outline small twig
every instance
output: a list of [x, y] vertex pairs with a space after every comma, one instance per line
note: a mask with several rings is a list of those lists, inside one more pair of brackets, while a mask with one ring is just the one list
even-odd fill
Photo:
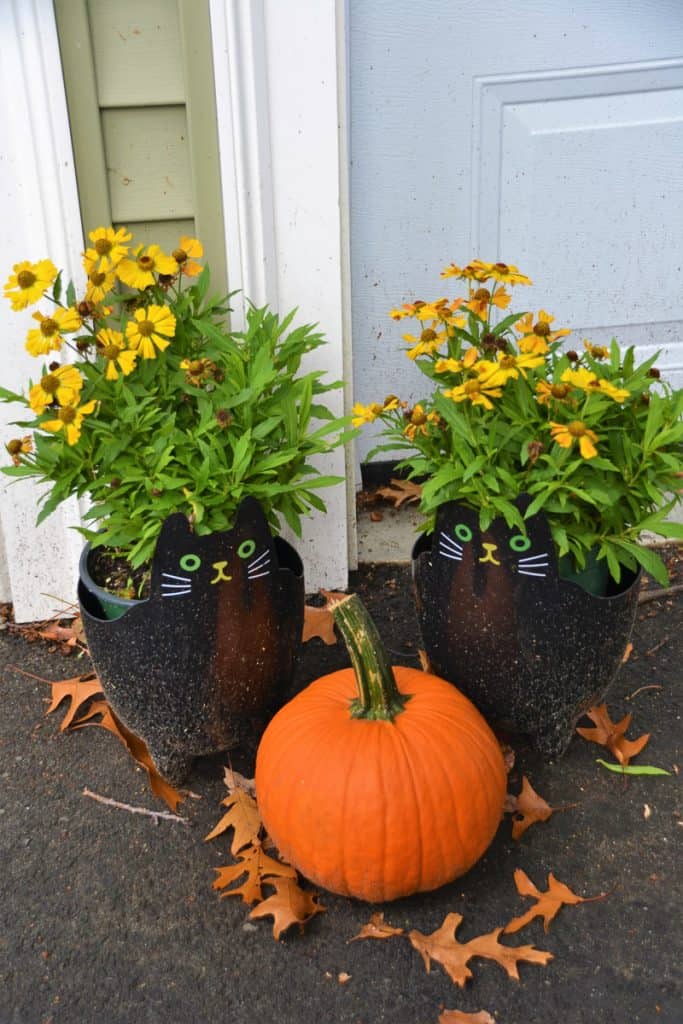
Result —
[[626, 700], [630, 700], [634, 699], [637, 695], [644, 691], [654, 689], [660, 690], [664, 687], [660, 684], [650, 684], [641, 687], [628, 696], [627, 695]]
[[654, 654], [670, 640], [670, 636], [666, 636], [649, 650], [645, 652], [645, 656], [650, 656]]
[[653, 600], [659, 600], [677, 593], [683, 591], [683, 584], [676, 584], [665, 588], [657, 588], [641, 591], [638, 597], [638, 603], [641, 604]]
[[91, 798], [103, 804], [133, 813], [152, 817], [158, 826], [159, 819], [168, 820], [185, 825], [190, 825], [187, 819], [169, 812], [151, 810], [146, 808], [134, 806], [111, 799], [97, 794], [91, 791], [86, 787], [83, 791], [83, 795]]

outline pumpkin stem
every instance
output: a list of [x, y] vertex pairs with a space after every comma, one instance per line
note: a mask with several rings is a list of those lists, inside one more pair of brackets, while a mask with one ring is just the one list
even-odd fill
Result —
[[357, 718], [392, 720], [401, 712], [410, 696], [399, 691], [391, 664], [374, 622], [358, 595], [352, 594], [328, 605], [343, 638], [355, 672], [358, 696], [351, 704], [351, 716]]

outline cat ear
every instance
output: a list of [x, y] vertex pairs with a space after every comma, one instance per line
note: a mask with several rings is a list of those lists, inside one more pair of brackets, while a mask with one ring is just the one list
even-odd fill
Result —
[[155, 557], [162, 552], [177, 549], [185, 544], [187, 539], [192, 533], [189, 522], [185, 514], [177, 512], [170, 515], [164, 520], [157, 542], [155, 553]]
[[250, 530], [260, 536], [264, 534], [270, 536], [271, 532], [268, 522], [262, 507], [258, 500], [252, 497], [248, 497], [243, 499], [239, 506], [235, 517], [234, 526], [244, 530]]

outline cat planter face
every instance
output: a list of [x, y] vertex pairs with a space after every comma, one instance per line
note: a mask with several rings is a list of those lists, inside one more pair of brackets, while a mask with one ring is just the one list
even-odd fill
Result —
[[[580, 714], [602, 698], [618, 669], [635, 617], [639, 577], [630, 577], [618, 592], [600, 598], [559, 577], [552, 538], [543, 514], [527, 520], [527, 537], [498, 518], [482, 535], [476, 513], [453, 502], [440, 507], [433, 535], [419, 539], [413, 551], [414, 587], [424, 646], [433, 670], [459, 687], [478, 707], [492, 725], [515, 732], [529, 733], [535, 746], [547, 757], [556, 758], [567, 748]], [[523, 510], [529, 503], [521, 498], [517, 505]]]
[[283, 701], [294, 670], [303, 621], [304, 589], [302, 564], [294, 549], [280, 538], [273, 538], [258, 502], [247, 498], [240, 506], [232, 530], [200, 537], [193, 533], [184, 514], [172, 514], [163, 525], [153, 560], [150, 598], [133, 604], [119, 619], [107, 620], [97, 599], [81, 579], [79, 597], [89, 651], [107, 699], [124, 723], [145, 741], [159, 770], [171, 782], [181, 781], [196, 756], [217, 752], [235, 745], [250, 719], [271, 714]]

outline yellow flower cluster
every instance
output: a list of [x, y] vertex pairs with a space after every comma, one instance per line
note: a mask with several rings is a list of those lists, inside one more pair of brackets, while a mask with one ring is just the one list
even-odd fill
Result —
[[[450, 300], [443, 297], [433, 302], [415, 301], [391, 310], [389, 314], [394, 320], [415, 319], [420, 326], [419, 334], [405, 333], [402, 338], [410, 345], [405, 354], [437, 383], [443, 377], [440, 393], [455, 403], [468, 403], [485, 411], [494, 410], [496, 401], [502, 399], [507, 382], [521, 378], [527, 382], [538, 406], [555, 410], [567, 405], [572, 411], [580, 404], [580, 396], [598, 393], [622, 404], [629, 398], [629, 392], [578, 363], [580, 356], [575, 356], [574, 365], [559, 374], [554, 380], [551, 357], [559, 341], [570, 333], [567, 328], [554, 328], [554, 317], [544, 310], [507, 317], [503, 332], [491, 326], [492, 312], [507, 310], [512, 296], [506, 288], [533, 283], [516, 266], [500, 262], [490, 263], [475, 259], [463, 267], [452, 263], [442, 271], [441, 278], [457, 278], [467, 283], [468, 295]], [[569, 447], [576, 443], [583, 458], [590, 459], [597, 455], [597, 434], [578, 418], [562, 425], [549, 417], [544, 426], [560, 447]], [[439, 416], [418, 403], [411, 414], [404, 414], [403, 421], [390, 417], [394, 429], [413, 442], [418, 434], [428, 436], [430, 424], [439, 424]], [[359, 426], [385, 416], [391, 409], [377, 403], [364, 406], [359, 403], [354, 408], [354, 425]], [[591, 360], [604, 360], [610, 355], [606, 348], [585, 341], [585, 348]], [[543, 366], [546, 378], [536, 371]]]
[[[124, 227], [100, 227], [89, 233], [90, 244], [83, 255], [86, 284], [82, 300], [66, 307], [58, 303], [57, 292], [52, 293], [54, 308], [47, 313], [38, 311], [31, 314], [37, 325], [28, 331], [25, 348], [35, 357], [61, 351], [63, 345], [71, 346], [68, 336], [83, 330], [85, 319], [91, 319], [92, 327], [84, 342], [93, 344], [106, 380], [114, 381], [133, 372], [138, 358], [153, 359], [168, 346], [176, 331], [176, 317], [168, 305], [151, 302], [134, 309], [125, 324], [125, 332], [108, 325], [96, 329], [99, 322], [105, 323], [113, 308], [102, 304], [118, 282], [140, 292], [154, 285], [166, 286], [181, 276], [194, 277], [203, 270], [197, 260], [203, 256], [203, 247], [197, 239], [183, 236], [171, 255], [165, 254], [158, 245], [137, 245], [130, 251], [131, 233]], [[73, 365], [53, 365], [29, 391], [28, 405], [39, 417], [51, 410], [55, 417], [42, 421], [40, 427], [51, 432], [64, 431], [68, 444], [78, 443], [84, 416], [95, 412], [98, 403], [93, 399], [79, 404], [84, 378]], [[35, 263], [24, 261], [16, 264], [4, 287], [4, 296], [9, 299], [14, 310], [21, 311], [38, 302], [57, 281], [58, 271], [49, 259]], [[21, 448], [22, 455], [31, 449]]]

